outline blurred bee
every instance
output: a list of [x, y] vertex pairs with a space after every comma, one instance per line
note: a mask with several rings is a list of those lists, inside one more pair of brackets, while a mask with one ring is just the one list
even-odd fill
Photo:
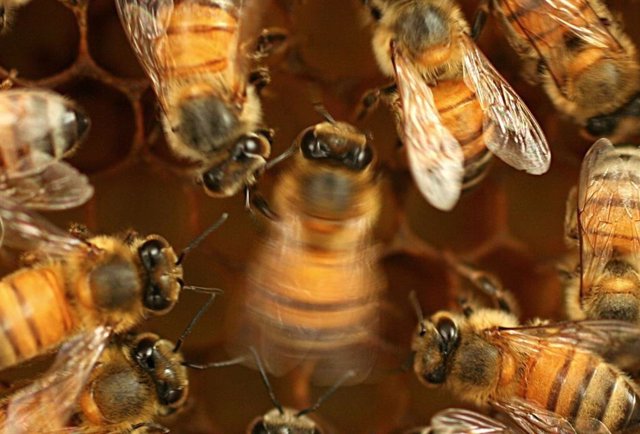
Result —
[[87, 135], [90, 125], [90, 120], [76, 104], [51, 91], [27, 89], [0, 91], [0, 199], [13, 201], [29, 208], [43, 210], [56, 210], [70, 208], [86, 202], [93, 195], [93, 190], [86, 177], [71, 166], [59, 160], [72, 154], [80, 143]]
[[[91, 351], [75, 346], [64, 345], [48, 373], [29, 386], [8, 397], [1, 404], [0, 427], [11, 432], [54, 432], [62, 432], [85, 433], [128, 433], [143, 428], [167, 431], [155, 421], [158, 417], [170, 415], [184, 406], [188, 392], [188, 375], [182, 356], [176, 345], [151, 333], [136, 334], [128, 334], [117, 337], [104, 349], [94, 366], [86, 357]], [[94, 369], [81, 369], [91, 363]]]
[[589, 150], [583, 161], [578, 189], [573, 191], [567, 203], [566, 236], [579, 248], [579, 256], [568, 264], [566, 272], [566, 309], [571, 319], [618, 319], [637, 323], [640, 319], [640, 212], [640, 185], [637, 174], [640, 168], [640, 149], [636, 146], [624, 146], [614, 147], [608, 139], [599, 139]]
[[10, 25], [13, 18], [16, 9], [23, 6], [27, 4], [31, 0], [0, 0], [0, 32], [6, 31]]
[[255, 359], [263, 381], [267, 389], [272, 402], [275, 407], [263, 415], [258, 417], [251, 422], [247, 430], [247, 434], [276, 434], [280, 433], [295, 434], [324, 434], [325, 430], [323, 429], [312, 419], [308, 415], [318, 409], [322, 403], [334, 393], [343, 384], [356, 374], [352, 371], [348, 371], [327, 391], [310, 407], [302, 410], [296, 410], [287, 407], [283, 407], [276, 397], [274, 392], [270, 384], [266, 373], [258, 355], [254, 352]]
[[275, 375], [282, 375], [303, 362], [313, 366], [313, 381], [317, 384], [331, 384], [347, 370], [354, 369], [357, 374], [353, 381], [362, 381], [369, 373], [376, 359], [373, 343], [376, 339], [379, 317], [379, 295], [383, 287], [383, 280], [376, 264], [377, 251], [372, 244], [372, 228], [379, 214], [381, 199], [380, 187], [374, 177], [372, 150], [365, 135], [349, 124], [332, 121], [318, 124], [304, 130], [296, 140], [292, 164], [283, 174], [274, 188], [273, 203], [280, 220], [271, 223], [266, 237], [248, 271], [247, 292], [241, 299], [243, 316], [234, 320], [238, 329], [233, 341], [256, 347], [269, 372]]
[[231, 196], [242, 188], [253, 184], [257, 174], [263, 170], [270, 152], [271, 132], [261, 127], [261, 108], [256, 87], [264, 84], [265, 74], [250, 74], [248, 62], [251, 56], [247, 49], [254, 32], [259, 32], [258, 1], [226, 0], [213, 0], [208, 2], [163, 0], [156, 2], [141, 0], [118, 0], [116, 4], [124, 28], [139, 59], [150, 78], [161, 108], [164, 129], [169, 145], [176, 155], [196, 163], [195, 175], [208, 194], [215, 197]]
[[[600, 0], [573, 0], [558, 2], [551, 0], [489, 0], [495, 14], [501, 23], [509, 42], [522, 59], [525, 78], [534, 83], [540, 83], [556, 107], [586, 129], [587, 133], [594, 137], [607, 136], [616, 142], [640, 131], [640, 69], [635, 45], [623, 31], [620, 23]], [[489, 4], [486, 0], [476, 23], [476, 33], [481, 30]]]
[[113, 333], [118, 334], [129, 330], [147, 317], [166, 314], [173, 308], [182, 289], [194, 289], [184, 285], [182, 263], [185, 254], [225, 220], [226, 214], [178, 256], [166, 240], [157, 235], [143, 237], [131, 232], [123, 239], [113, 236], [98, 236], [90, 238], [78, 238], [57, 228], [42, 218], [11, 202], [1, 201], [0, 215], [5, 227], [5, 246], [29, 250], [34, 257], [34, 265], [16, 271], [0, 279], [0, 370], [53, 350], [63, 342], [76, 335], [78, 344], [99, 355], [107, 338]]
[[[408, 1], [364, 0], [375, 22], [373, 41], [374, 54], [383, 73], [394, 78], [395, 84], [384, 91], [390, 99], [395, 112], [399, 132], [407, 151], [409, 166], [419, 190], [431, 204], [442, 210], [451, 210], [455, 205], [463, 187], [474, 185], [483, 175], [490, 158], [487, 149], [515, 168], [534, 174], [541, 174], [549, 170], [550, 154], [544, 134], [528, 109], [519, 97], [480, 51], [468, 35], [469, 27], [457, 5], [451, 0], [414, 0]], [[374, 92], [364, 100], [365, 106], [374, 104], [378, 92]]]
[[445, 386], [459, 398], [482, 407], [491, 406], [505, 413], [521, 428], [528, 433], [618, 432], [625, 429], [640, 427], [640, 388], [615, 365], [605, 362], [601, 354], [610, 355], [627, 351], [626, 342], [636, 343], [630, 351], [637, 351], [640, 328], [628, 323], [612, 320], [573, 322], [520, 326], [504, 298], [500, 304], [504, 309], [474, 308], [466, 305], [463, 314], [441, 311], [426, 319], [421, 319], [411, 346], [415, 353], [414, 370], [420, 381], [430, 387]]

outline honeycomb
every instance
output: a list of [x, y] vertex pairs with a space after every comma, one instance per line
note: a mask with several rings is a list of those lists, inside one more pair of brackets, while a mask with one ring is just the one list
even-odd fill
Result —
[[[132, 227], [143, 233], [161, 233], [179, 250], [225, 211], [230, 213], [229, 221], [186, 258], [185, 274], [190, 284], [223, 288], [226, 292], [206, 314], [184, 346], [187, 361], [225, 361], [225, 328], [234, 291], [242, 287], [255, 242], [265, 225], [244, 211], [243, 198], [211, 199], [181, 175], [178, 164], [166, 150], [152, 90], [125, 37], [112, 0], [34, 0], [16, 13], [11, 30], [0, 36], [0, 79], [16, 69], [15, 86], [50, 87], [80, 102], [94, 121], [90, 136], [70, 162], [91, 176], [97, 194], [82, 208], [47, 215], [51, 220], [65, 228], [71, 222], [81, 222], [94, 232], [113, 233]], [[554, 155], [550, 172], [540, 177], [525, 175], [496, 160], [486, 181], [464, 195], [452, 213], [442, 213], [429, 206], [414, 188], [400, 153], [391, 114], [383, 105], [358, 126], [372, 134], [384, 177], [384, 212], [375, 235], [383, 250], [382, 265], [389, 283], [384, 302], [385, 334], [397, 354], [406, 354], [416, 319], [407, 297], [414, 289], [426, 313], [455, 306], [455, 296], [469, 284], [452, 270], [449, 260], [469, 261], [499, 277], [506, 287], [515, 293], [523, 308], [523, 319], [534, 317], [560, 318], [560, 287], [554, 264], [566, 253], [563, 241], [563, 216], [567, 192], [577, 179], [580, 161], [590, 142], [580, 138], [576, 127], [558, 116], [543, 93], [525, 83], [518, 73], [518, 61], [501, 36], [492, 18], [478, 44], [528, 104], [546, 131]], [[326, 108], [336, 119], [349, 120], [363, 91], [384, 83], [372, 56], [369, 30], [362, 23], [360, 0], [308, 0], [291, 7], [294, 1], [271, 1], [266, 24], [289, 29], [294, 45], [293, 55], [271, 62], [272, 82], [263, 96], [265, 118], [277, 132], [273, 155], [285, 151], [300, 130], [322, 120], [310, 104], [309, 84], [320, 90]], [[341, 388], [316, 413], [331, 433], [399, 433], [410, 427], [427, 424], [433, 412], [457, 403], [447, 392], [422, 388], [411, 373], [400, 371], [400, 364], [374, 383]], [[191, 399], [185, 411], [166, 423], [175, 433], [243, 433], [251, 420], [272, 407], [258, 373], [242, 366], [191, 373]], [[143, 327], [175, 340], [204, 300], [202, 294], [184, 293], [177, 308], [168, 315], [149, 322]], [[323, 390], [309, 386], [304, 373], [297, 372], [272, 380], [277, 397], [286, 405], [305, 409]], [[640, 9], [633, 1], [611, 0], [609, 5], [628, 24], [640, 22]], [[266, 174], [259, 187], [268, 198], [278, 170]], [[478, 2], [461, 2], [470, 19]], [[640, 44], [640, 27], [628, 28], [633, 39]], [[6, 257], [3, 265], [7, 270], [13, 265]]]

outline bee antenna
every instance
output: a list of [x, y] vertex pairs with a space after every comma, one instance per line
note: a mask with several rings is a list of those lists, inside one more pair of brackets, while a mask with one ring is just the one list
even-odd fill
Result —
[[339, 388], [343, 384], [348, 380], [355, 376], [355, 370], [349, 370], [328, 390], [321, 396], [317, 400], [313, 405], [306, 409], [299, 411], [296, 415], [296, 417], [300, 417], [315, 411], [320, 407], [323, 402], [336, 392]]
[[212, 295], [223, 294], [224, 290], [218, 288], [210, 287], [206, 287], [191, 285], [183, 285], [181, 289], [190, 290], [194, 292], [202, 293]]
[[219, 219], [206, 229], [197, 237], [186, 246], [180, 253], [176, 262], [176, 266], [181, 264], [188, 253], [196, 247], [213, 232], [217, 229], [226, 221], [228, 217], [228, 213], [223, 213]]
[[198, 364], [187, 362], [182, 362], [182, 365], [191, 368], [201, 370], [206, 370], [206, 369], [232, 366], [243, 363], [247, 360], [247, 356], [241, 356], [230, 360], [218, 362], [212, 362], [205, 364]]
[[[209, 299], [205, 303], [198, 311], [195, 315], [177, 340], [173, 350], [174, 353], [177, 353], [183, 345], [184, 341], [191, 333], [194, 327], [211, 305], [215, 299], [216, 295], [222, 293], [223, 291], [219, 289], [215, 288], [206, 288], [210, 295]], [[189, 287], [183, 287], [186, 288], [191, 288]]]
[[419, 321], [421, 324], [424, 320], [424, 317], [423, 312], [421, 306], [417, 297], [417, 294], [415, 290], [412, 290], [409, 294], [409, 300], [414, 309], [414, 310]]
[[336, 124], [336, 120], [333, 117], [329, 112], [321, 101], [315, 101], [311, 103], [314, 105], [313, 106], [316, 111], [317, 112], [329, 122], [332, 124]]
[[260, 373], [262, 380], [264, 384], [267, 389], [270, 399], [281, 415], [285, 413], [282, 405], [276, 397], [272, 387], [269, 381], [265, 370], [259, 355], [254, 347], [250, 347], [249, 349], [253, 356]]

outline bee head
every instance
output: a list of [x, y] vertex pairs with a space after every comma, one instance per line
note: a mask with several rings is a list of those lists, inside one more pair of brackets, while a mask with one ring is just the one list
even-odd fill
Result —
[[413, 339], [412, 349], [415, 353], [414, 364], [414, 370], [422, 383], [428, 386], [437, 386], [443, 384], [447, 378], [449, 367], [449, 362], [460, 341], [459, 328], [454, 318], [448, 312], [441, 312], [428, 319], [420, 321]]
[[271, 410], [263, 416], [256, 418], [250, 425], [247, 434], [267, 434], [276, 433], [299, 434], [323, 434], [322, 430], [318, 428], [313, 420], [307, 416], [301, 415], [295, 410], [284, 407], [281, 412], [277, 407]]
[[640, 94], [636, 94], [622, 107], [611, 113], [594, 116], [586, 120], [585, 130], [591, 138], [602, 137], [615, 137], [616, 134], [624, 118], [634, 119], [640, 124]]
[[160, 315], [168, 312], [176, 304], [181, 287], [182, 277], [182, 267], [177, 262], [177, 256], [168, 242], [163, 238], [157, 235], [147, 237], [137, 248], [138, 256], [144, 271], [143, 281], [144, 283], [143, 304], [147, 311], [155, 315]]
[[201, 174], [201, 181], [207, 194], [214, 197], [228, 197], [236, 193], [242, 188], [255, 182], [256, 175], [263, 170], [271, 149], [270, 137], [265, 133], [252, 133], [241, 136], [237, 139], [227, 158], [217, 165], [210, 168]]
[[325, 122], [308, 128], [302, 132], [298, 139], [298, 143], [304, 158], [318, 161], [335, 166], [339, 166], [354, 171], [361, 171], [368, 167], [373, 159], [373, 152], [364, 134], [351, 125], [341, 122]]
[[143, 372], [150, 377], [155, 387], [157, 400], [161, 407], [161, 415], [167, 415], [173, 413], [185, 405], [188, 392], [188, 378], [187, 369], [183, 364], [183, 358], [180, 352], [174, 352], [175, 345], [169, 341], [160, 338], [156, 335], [151, 333], [145, 333], [136, 336], [130, 346], [131, 350], [130, 355], [132, 359]]

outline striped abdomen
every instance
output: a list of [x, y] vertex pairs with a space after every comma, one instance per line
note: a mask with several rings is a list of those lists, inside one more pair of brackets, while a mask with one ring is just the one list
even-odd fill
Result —
[[555, 348], [546, 350], [542, 342], [540, 352], [529, 357], [525, 365], [525, 372], [519, 397], [525, 399], [564, 417], [579, 429], [591, 426], [593, 420], [601, 422], [612, 432], [638, 425], [640, 421], [640, 409], [639, 392], [630, 380], [617, 368], [591, 353], [581, 351], [561, 350]]
[[89, 121], [85, 114], [71, 102], [50, 91], [21, 89], [0, 92], [0, 159], [0, 173], [22, 172], [30, 169], [37, 168], [45, 162], [40, 158], [34, 157], [33, 149], [58, 159], [62, 158], [72, 152], [74, 147], [82, 140], [89, 127]]
[[594, 255], [603, 255], [602, 248], [613, 249], [617, 255], [636, 254], [635, 248], [639, 235], [637, 231], [637, 223], [640, 219], [640, 205], [637, 201], [637, 187], [640, 183], [640, 176], [637, 171], [640, 166], [640, 151], [631, 147], [617, 148], [608, 155], [602, 157], [597, 166], [592, 169], [589, 181], [581, 187], [587, 189], [579, 194], [584, 198], [584, 207], [580, 214], [581, 227], [583, 239], [583, 249], [594, 249]]
[[0, 280], [0, 369], [14, 365], [50, 350], [63, 341], [71, 331], [74, 324], [65, 295], [65, 285], [61, 265], [51, 265], [29, 269], [18, 270]]
[[164, 59], [164, 68], [169, 77], [181, 77], [210, 72], [216, 72], [224, 70], [235, 60], [238, 48], [238, 19], [236, 10], [227, 10], [214, 2], [182, 1], [175, 3], [173, 9], [166, 12], [171, 14], [171, 20], [165, 37], [159, 40], [155, 48], [158, 53], [160, 59]]
[[[376, 263], [377, 259], [370, 232], [378, 213], [378, 205], [364, 206], [363, 201], [380, 199], [378, 188], [365, 173], [366, 190], [361, 190], [353, 174], [334, 169], [308, 173], [288, 172], [276, 190], [276, 201], [281, 221], [272, 225], [269, 235], [261, 247], [248, 276], [248, 292], [244, 302], [248, 310], [248, 327], [254, 331], [251, 337], [259, 348], [269, 370], [276, 375], [284, 373], [301, 362], [308, 361], [312, 363], [315, 383], [331, 384], [348, 370], [353, 368], [357, 375], [353, 382], [363, 381], [375, 361], [374, 350], [379, 318], [379, 294], [383, 287], [383, 280]], [[345, 217], [342, 219], [329, 219], [328, 215]], [[330, 198], [332, 190], [337, 196]], [[311, 207], [312, 198], [317, 199]]]
[[486, 174], [492, 155], [486, 146], [483, 137], [483, 111], [476, 97], [475, 92], [468, 88], [462, 80], [442, 81], [432, 88], [436, 106], [441, 117], [443, 123], [461, 145], [465, 160], [464, 165], [465, 171], [463, 188], [470, 188], [483, 179]]

